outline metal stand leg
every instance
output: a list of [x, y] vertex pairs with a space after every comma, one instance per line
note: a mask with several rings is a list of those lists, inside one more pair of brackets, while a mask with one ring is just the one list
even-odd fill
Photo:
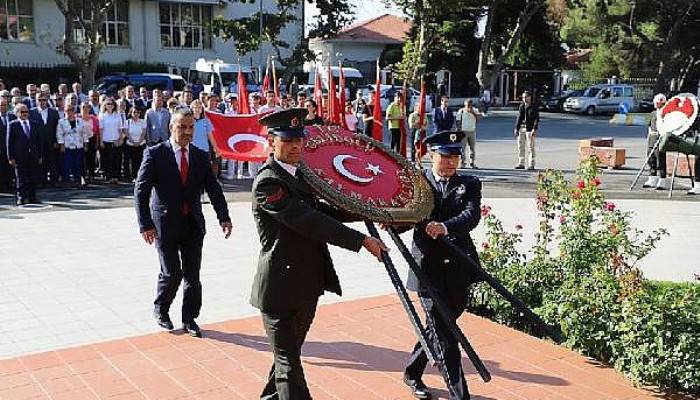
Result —
[[661, 137], [661, 136], [657, 140], [641, 167], [633, 181], [628, 191], [632, 191], [633, 189], [647, 165], [649, 161], [654, 154], [660, 143]]
[[672, 198], [674, 184], [679, 160], [680, 153], [678, 152], [677, 151], [671, 178], [671, 183], [669, 188], [668, 199]]

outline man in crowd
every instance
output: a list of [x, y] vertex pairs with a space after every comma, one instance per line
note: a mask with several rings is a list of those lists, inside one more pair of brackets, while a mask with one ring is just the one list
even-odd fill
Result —
[[193, 94], [191, 88], [187, 87], [182, 93], [181, 98], [180, 100], [182, 105], [189, 107], [190, 104], [193, 100]]
[[146, 138], [148, 146], [152, 146], [164, 141], [167, 141], [169, 137], [169, 133], [168, 128], [170, 124], [170, 113], [164, 106], [164, 98], [160, 90], [154, 88], [152, 106], [146, 113]]
[[226, 105], [224, 114], [231, 115], [235, 115], [239, 113], [238, 106], [238, 98], [236, 94], [231, 93], [227, 97], [228, 101]]
[[7, 150], [7, 135], [10, 123], [17, 118], [15, 114], [9, 112], [9, 96], [1, 96], [0, 99], [0, 191], [5, 192], [10, 190], [12, 186], [14, 172], [9, 164]]
[[40, 166], [42, 162], [41, 150], [42, 146], [41, 130], [37, 122], [29, 119], [29, 109], [24, 103], [16, 106], [15, 112], [18, 118], [10, 122], [8, 130], [7, 145], [7, 155], [9, 163], [15, 169], [16, 189], [16, 205], [22, 205], [39, 203], [36, 193], [37, 180], [40, 174]]
[[139, 97], [135, 101], [135, 106], [142, 111], [142, 114], [145, 115], [146, 110], [151, 109], [152, 103], [149, 97], [148, 89], [142, 86], [139, 90]]
[[526, 155], [528, 161], [527, 170], [535, 170], [535, 140], [539, 125], [539, 115], [538, 106], [533, 103], [531, 93], [525, 90], [522, 94], [522, 103], [520, 104], [519, 111], [514, 130], [514, 135], [517, 140], [518, 156], [518, 163], [514, 169], [525, 169]]
[[456, 120], [457, 128], [465, 133], [464, 152], [462, 167], [466, 167], [466, 149], [468, 145], [470, 149], [470, 167], [476, 169], [475, 158], [476, 124], [477, 122], [482, 116], [478, 109], [473, 106], [473, 101], [469, 99], [464, 101], [464, 107], [457, 112]]
[[[444, 296], [454, 323], [465, 310], [469, 294], [469, 286], [478, 280], [466, 267], [453, 258], [453, 254], [435, 239], [445, 236], [477, 261], [477, 251], [469, 234], [480, 222], [481, 183], [478, 178], [471, 176], [460, 176], [456, 172], [461, 162], [463, 132], [443, 131], [432, 135], [425, 140], [432, 162], [432, 168], [423, 172], [438, 202], [428, 218], [413, 229], [413, 253], [420, 268], [427, 276], [429, 283]], [[462, 368], [459, 344], [438, 312], [433, 300], [412, 272], [408, 277], [407, 288], [417, 291], [427, 313], [428, 339], [436, 349], [442, 350], [444, 363], [442, 375], [449, 380], [449, 400], [463, 400], [470, 399]], [[404, 381], [411, 389], [415, 397], [428, 400], [431, 396], [421, 378], [428, 360], [421, 344], [416, 343], [404, 372]]]
[[455, 124], [455, 119], [454, 114], [450, 111], [448, 106], [449, 102], [449, 97], [445, 95], [441, 96], [441, 106], [434, 109], [433, 121], [434, 121], [436, 131], [445, 131], [452, 130]]
[[41, 177], [39, 183], [54, 185], [58, 183], [63, 168], [62, 159], [59, 147], [57, 143], [57, 126], [60, 119], [60, 116], [57, 110], [49, 107], [49, 96], [39, 93], [36, 98], [38, 106], [30, 111], [29, 118], [36, 122], [37, 128], [42, 141], [42, 152], [41, 157], [43, 161], [42, 166]]
[[24, 104], [28, 106], [26, 107], [30, 110], [36, 107], [37, 107], [36, 97], [37, 93], [37, 88], [35, 84], [29, 84], [27, 85], [26, 86], [26, 92], [27, 96], [23, 99]]
[[654, 188], [660, 190], [668, 190], [670, 186], [670, 180], [666, 177], [667, 173], [666, 152], [661, 152], [657, 143], [660, 137], [657, 127], [657, 121], [662, 108], [668, 100], [664, 94], [659, 93], [653, 98], [654, 109], [650, 114], [648, 129], [647, 144], [647, 154], [653, 153], [649, 159], [648, 164], [650, 168], [650, 172], [649, 176], [643, 185], [644, 188]]
[[88, 100], [88, 98], [82, 91], [82, 87], [81, 83], [77, 82], [76, 82], [72, 84], [72, 94], [76, 96], [78, 101], [78, 105], [83, 103]]
[[396, 92], [393, 102], [387, 107], [386, 114], [386, 118], [388, 122], [391, 136], [391, 149], [396, 152], [400, 152], [401, 134], [401, 124], [403, 124], [405, 119], [405, 108], [402, 102], [402, 96], [401, 92]]
[[91, 114], [96, 115], [96, 116], [100, 114], [100, 106], [101, 108], [100, 99], [100, 93], [95, 90], [90, 90], [88, 94], [89, 100], [88, 99], [88, 104], [90, 104], [91, 108]]
[[226, 238], [230, 236], [232, 227], [226, 202], [221, 187], [212, 172], [210, 165], [209, 154], [191, 145], [195, 121], [192, 112], [186, 108], [178, 108], [168, 122], [172, 135], [160, 144], [147, 148], [135, 184], [134, 193], [136, 210], [141, 234], [147, 245], [155, 243], [160, 260], [160, 268], [154, 312], [157, 325], [172, 331], [173, 325], [169, 315], [169, 309], [181, 282], [184, 278], [182, 313], [183, 329], [192, 337], [201, 337], [201, 331], [195, 320], [200, 312], [202, 297], [200, 274], [203, 240], [205, 233], [205, 220], [202, 212], [201, 193], [206, 191], [216, 212], [217, 218]]
[[64, 98], [68, 95], [68, 85], [64, 83], [60, 83], [57, 88], [58, 94], [59, 95]]
[[275, 102], [275, 94], [273, 90], [268, 90], [265, 95], [266, 99], [266, 103], [259, 108], [258, 113], [262, 114], [276, 111], [280, 111], [281, 109]]
[[302, 90], [303, 91], [298, 91], [296, 94], [296, 101], [297, 107], [303, 107], [303, 106], [306, 102], [307, 99], [306, 92]]
[[339, 212], [316, 198], [298, 166], [303, 157], [303, 140], [305, 134], [302, 123], [307, 112], [299, 108], [272, 113], [260, 119], [260, 123], [269, 127], [272, 154], [261, 169], [253, 184], [253, 212], [262, 245], [251, 296], [251, 304], [261, 310], [264, 327], [273, 351], [273, 366], [260, 398], [270, 400], [311, 400], [301, 364], [301, 349], [314, 317], [319, 296], [326, 290], [341, 294], [339, 281], [331, 260], [327, 243], [357, 252], [363, 247], [378, 258], [386, 247], [380, 240], [367, 236], [344, 225], [334, 218]]

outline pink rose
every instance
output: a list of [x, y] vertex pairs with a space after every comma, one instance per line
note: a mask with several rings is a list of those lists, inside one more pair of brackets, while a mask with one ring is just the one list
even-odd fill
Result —
[[564, 224], [566, 221], [566, 217], [563, 215], [562, 214], [559, 218], [559, 220], [560, 224]]
[[606, 210], [611, 212], [615, 210], [616, 207], [614, 203], [610, 202], [605, 202], [604, 205], [604, 207]]
[[482, 242], [482, 245], [481, 243], [482, 248], [486, 250], [490, 248], [489, 244], [486, 242]]
[[488, 216], [490, 214], [491, 208], [491, 207], [486, 205], [482, 205], [481, 210], [481, 216], [484, 217]]
[[516, 230], [522, 230], [523, 228], [524, 227], [520, 224], [516, 224], [515, 227]]

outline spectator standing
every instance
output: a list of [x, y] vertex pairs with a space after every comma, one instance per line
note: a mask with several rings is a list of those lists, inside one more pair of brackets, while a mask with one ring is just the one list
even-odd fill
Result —
[[23, 104], [25, 104], [24, 103], [21, 96], [13, 96], [11, 99], [11, 106], [10, 108], [11, 112], [15, 113], [16, 115], [18, 105]]
[[317, 114], [317, 106], [316, 102], [312, 99], [308, 99], [305, 103], [305, 107], [307, 111], [307, 114], [303, 122], [303, 126], [324, 125], [324, 121], [323, 121], [322, 117]]
[[487, 87], [484, 89], [482, 93], [481, 100], [483, 112], [483, 115], [486, 116], [488, 115], [488, 110], [490, 106], [492, 101], [491, 97], [491, 93], [490, 89]]
[[141, 112], [138, 108], [134, 107], [129, 114], [130, 118], [126, 122], [126, 130], [125, 155], [126, 163], [125, 174], [128, 179], [134, 180], [138, 174], [138, 170], [141, 164], [143, 152], [146, 146], [146, 124], [145, 120], [141, 118]]
[[49, 108], [48, 96], [37, 94], [36, 101], [38, 106], [30, 111], [29, 118], [35, 121], [38, 127], [38, 132], [42, 140], [42, 153], [41, 157], [43, 161], [41, 175], [39, 183], [54, 185], [59, 181], [59, 175], [62, 170], [62, 155], [59, 149], [56, 139], [57, 126], [60, 116], [56, 109]]
[[[417, 149], [420, 144], [421, 132], [424, 134], [427, 132], [427, 128], [428, 124], [426, 115], [421, 126], [420, 122], [420, 118], [419, 107], [415, 107], [414, 111], [409, 115], [408, 122], [410, 129], [410, 143], [412, 143], [411, 150], [411, 160], [415, 162], [416, 161]], [[425, 134], [421, 137], [425, 138]]]
[[65, 98], [68, 94], [68, 85], [64, 83], [62, 83], [58, 85], [57, 90], [57, 94], [62, 97]]
[[466, 154], [467, 145], [470, 149], [470, 167], [476, 169], [475, 158], [476, 124], [477, 122], [482, 116], [478, 109], [473, 106], [473, 100], [465, 100], [464, 107], [458, 110], [456, 118], [457, 128], [465, 133], [465, 135], [462, 162], [462, 167], [466, 167]]
[[108, 99], [103, 105], [102, 113], [99, 119], [100, 133], [100, 147], [101, 165], [104, 171], [106, 180], [110, 183], [114, 184], [118, 183], [120, 163], [117, 156], [122, 138], [123, 124], [121, 115], [116, 110], [116, 102], [112, 99]]
[[153, 97], [152, 106], [146, 113], [147, 134], [146, 138], [148, 147], [169, 139], [169, 135], [168, 127], [170, 123], [170, 113], [167, 109], [163, 108], [163, 96], [159, 90], [155, 89], [153, 92]]
[[358, 119], [357, 115], [353, 111], [353, 107], [351, 103], [347, 101], [345, 108], [345, 112], [344, 116], [346, 124], [348, 128], [353, 133], [357, 131]]
[[130, 116], [128, 102], [124, 96], [116, 101], [117, 109], [122, 121], [122, 133], [120, 142], [118, 147], [117, 154], [119, 169], [118, 178], [126, 178], [130, 181], [136, 176], [129, 178], [127, 177], [129, 170], [128, 161], [128, 157], [126, 154], [126, 149], [124, 145], [126, 138], [126, 132], [127, 122]]
[[147, 110], [151, 108], [152, 105], [147, 88], [141, 87], [139, 90], [139, 97], [135, 101], [135, 106], [141, 109], [143, 116]]
[[393, 102], [387, 107], [386, 114], [386, 119], [387, 119], [391, 136], [391, 149], [398, 153], [400, 152], [401, 134], [401, 124], [404, 123], [405, 117], [404, 105], [402, 103], [402, 96], [401, 92], [396, 92]]
[[299, 85], [297, 81], [297, 77], [293, 75], [292, 80], [289, 86], [289, 90], [287, 92], [288, 94], [297, 95], [298, 95], [299, 89]]
[[667, 173], [666, 152], [661, 152], [657, 143], [660, 137], [657, 127], [657, 121], [662, 108], [668, 100], [664, 94], [658, 93], [653, 100], [655, 109], [650, 114], [647, 141], [647, 155], [654, 151], [649, 159], [648, 164], [650, 168], [650, 172], [649, 176], [643, 185], [644, 188], [653, 188], [661, 190], [666, 190], [670, 187], [670, 183], [666, 177]]
[[374, 90], [370, 89], [369, 92], [367, 102], [363, 108], [362, 113], [362, 120], [364, 127], [364, 134], [367, 136], [372, 137], [372, 132], [374, 120], [373, 121], [374, 98]]
[[[85, 136], [87, 132], [83, 129], [83, 120], [77, 118], [73, 107], [67, 104], [64, 108], [65, 117], [59, 121], [57, 128], [57, 142], [60, 148], [60, 152], [64, 154], [63, 177], [64, 184], [71, 182], [78, 188], [84, 187], [85, 183], [83, 174], [84, 168], [84, 149], [85, 145], [89, 140], [89, 136]], [[88, 131], [91, 137], [91, 126]]]
[[279, 111], [282, 109], [275, 102], [275, 95], [274, 91], [268, 90], [265, 95], [266, 99], [266, 103], [259, 108], [258, 113], [262, 114], [272, 112]]
[[433, 119], [435, 126], [435, 132], [446, 131], [452, 130], [455, 124], [455, 118], [453, 113], [449, 109], [449, 96], [443, 95], [440, 99], [440, 107], [435, 108], [433, 112]]
[[537, 105], [534, 104], [530, 92], [526, 91], [522, 95], [522, 102], [519, 108], [519, 114], [515, 126], [514, 133], [517, 140], [518, 150], [518, 163], [514, 169], [525, 169], [526, 153], [529, 153], [528, 164], [527, 170], [535, 170], [535, 139], [539, 125], [539, 113]]
[[28, 109], [30, 110], [37, 107], [38, 105], [37, 100], [36, 102], [37, 96], [37, 89], [36, 85], [32, 83], [33, 84], [28, 84], [26, 87], [26, 92], [27, 96], [23, 99], [24, 104], [27, 105]]
[[16, 188], [16, 201], [18, 206], [30, 203], [34, 204], [39, 203], [36, 193], [36, 186], [37, 180], [40, 174], [42, 140], [41, 135], [41, 129], [36, 121], [29, 119], [29, 108], [22, 103], [17, 105], [16, 114], [18, 118], [10, 122], [8, 133], [7, 142], [8, 160], [10, 165], [15, 168]]
[[91, 108], [91, 114], [96, 115], [94, 116], [99, 116], [101, 110], [100, 93], [95, 90], [90, 90], [89, 93], [89, 98], [87, 104], [89, 104]]
[[299, 107], [304, 107], [307, 97], [305, 92], [303, 91], [298, 91], [296, 94], [296, 106]]
[[180, 104], [184, 106], [189, 107], [193, 100], [193, 93], [191, 89], [192, 88], [187, 88], [182, 92]]
[[72, 94], [73, 94], [77, 97], [78, 103], [78, 104], [82, 104], [88, 100], [88, 98], [82, 91], [82, 87], [81, 83], [77, 82], [74, 82], [72, 86]]
[[218, 176], [219, 172], [219, 164], [220, 160], [218, 154], [213, 135], [213, 126], [209, 119], [205, 116], [203, 104], [198, 100], [194, 100], [190, 105], [195, 121], [193, 139], [192, 144], [204, 151], [208, 154], [214, 176]]
[[[99, 135], [100, 131], [99, 126], [99, 120], [97, 116], [92, 114], [92, 106], [88, 103], [82, 103], [81, 108], [80, 119], [82, 120], [83, 128], [86, 132], [84, 133], [89, 139], [85, 146], [85, 171], [83, 175], [86, 179], [86, 183], [91, 183], [94, 179], [95, 173], [97, 169], [97, 155], [99, 144]], [[87, 130], [90, 130], [91, 134], [87, 134]]]
[[14, 114], [9, 112], [9, 92], [5, 91], [7, 95], [3, 96], [0, 96], [0, 191], [4, 192], [10, 190], [12, 186], [14, 172], [13, 172], [8, 160], [7, 145], [7, 136], [10, 123], [17, 118]]

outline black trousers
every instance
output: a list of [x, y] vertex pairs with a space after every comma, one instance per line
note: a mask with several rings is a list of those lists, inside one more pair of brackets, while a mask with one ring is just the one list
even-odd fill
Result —
[[36, 201], [36, 186], [41, 174], [41, 167], [35, 155], [31, 154], [26, 160], [20, 161], [16, 161], [15, 168], [16, 190], [17, 201]]
[[202, 302], [202, 288], [200, 278], [201, 261], [203, 237], [193, 218], [188, 218], [186, 223], [187, 227], [177, 239], [166, 241], [156, 240], [156, 246], [160, 261], [160, 271], [158, 279], [156, 298], [154, 302], [155, 309], [162, 313], [167, 313], [178, 290], [180, 282], [184, 280], [183, 289], [182, 322], [190, 322], [199, 316]]
[[398, 153], [400, 151], [401, 133], [401, 129], [397, 128], [392, 128], [390, 129], [391, 137], [391, 149]]
[[125, 170], [124, 172], [127, 177], [131, 179], [136, 178], [142, 161], [143, 153], [145, 146], [135, 146], [125, 145], [125, 157], [124, 155], [125, 163]]
[[[648, 164], [650, 168], [650, 176], [657, 176], [657, 172], [660, 178], [666, 178], [667, 172], [666, 153], [659, 150], [659, 146], [657, 146], [653, 154], [649, 159]], [[647, 155], [649, 155], [660, 137], [658, 133], [649, 133], [647, 141]]]
[[85, 155], [85, 171], [84, 176], [90, 179], [94, 178], [97, 165], [97, 154], [98, 148], [97, 139], [93, 136], [86, 145], [87, 149]]
[[[9, 164], [6, 152], [0, 149], [0, 192], [5, 191], [9, 192], [12, 187], [12, 182], [13, 184], [15, 174], [12, 167]], [[0, 147], [5, 147], [5, 143], [0, 143]], [[1, 136], [0, 140], [2, 140]]]
[[101, 165], [104, 171], [106, 180], [119, 179], [121, 166], [121, 147], [116, 145], [115, 143], [105, 142], [104, 147], [100, 152]]
[[267, 383], [259, 398], [266, 400], [308, 400], [312, 398], [307, 386], [301, 362], [301, 349], [314, 318], [317, 305], [317, 300], [297, 309], [278, 313], [262, 313], [263, 324], [274, 354], [274, 362], [269, 375]]
[[[437, 350], [437, 354], [443, 356], [443, 367], [442, 374], [449, 382], [448, 388], [450, 400], [464, 400], [470, 398], [466, 381], [462, 370], [459, 343], [452, 335], [439, 314], [432, 299], [425, 297], [419, 297], [427, 313], [427, 329], [428, 339], [433, 346]], [[427, 364], [428, 359], [419, 341], [414, 347], [405, 370], [405, 374], [408, 379], [417, 380], [421, 378]], [[448, 306], [455, 322], [463, 312], [466, 306], [466, 296], [460, 296], [464, 299], [448, 299]]]

